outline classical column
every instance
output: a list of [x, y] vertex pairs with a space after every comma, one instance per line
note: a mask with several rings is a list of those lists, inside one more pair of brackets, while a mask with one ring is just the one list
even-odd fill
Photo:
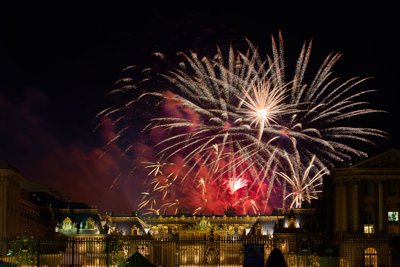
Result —
[[342, 186], [341, 194], [341, 198], [342, 208], [341, 206], [342, 212], [341, 217], [340, 219], [342, 223], [342, 231], [346, 232], [347, 230], [348, 232], [348, 211], [349, 213], [348, 207], [348, 203], [347, 184], [342, 183], [341, 188]]
[[5, 229], [7, 237], [8, 236], [14, 236], [16, 233], [16, 228], [18, 221], [18, 219], [16, 215], [17, 208], [19, 200], [16, 196], [16, 182], [11, 173], [6, 179], [6, 187], [5, 185], [6, 190], [5, 194], [6, 202], [7, 203], [5, 208], [6, 214], [6, 225]]
[[10, 201], [12, 204], [10, 207], [10, 214], [12, 217], [12, 223], [10, 226], [9, 230], [9, 234], [13, 236], [17, 234], [19, 222], [19, 213], [18, 215], [19, 207], [19, 189], [16, 183], [18, 182], [14, 181], [13, 181], [9, 188], [9, 197]]
[[340, 218], [342, 217], [341, 214], [341, 187], [340, 183], [336, 183], [335, 188], [335, 207], [334, 214], [334, 231], [336, 232], [340, 232], [342, 231], [341, 226], [341, 222]]
[[6, 177], [4, 177], [0, 172], [0, 237], [4, 237], [6, 234], [6, 225], [7, 221], [6, 210], [7, 206], [6, 191]]
[[335, 191], [335, 217], [334, 215], [335, 223], [335, 232], [342, 232], [347, 231], [347, 195], [346, 185], [344, 185], [342, 181], [340, 181], [336, 184]]
[[19, 222], [19, 216], [18, 212], [19, 208], [19, 199], [20, 181], [22, 177], [15, 171], [7, 168], [3, 169], [2, 170], [0, 165], [0, 237], [11, 236], [15, 235], [18, 228]]
[[378, 192], [379, 196], [378, 201], [379, 199], [378, 208], [378, 217], [379, 227], [378, 225], [379, 232], [382, 232], [384, 229], [384, 217], [385, 219], [383, 200], [383, 183], [380, 179], [379, 184]]
[[352, 223], [352, 230], [353, 232], [357, 232], [359, 229], [359, 201], [358, 192], [359, 186], [357, 182], [353, 182], [351, 185], [351, 192], [352, 194], [351, 199], [352, 207], [351, 205]]

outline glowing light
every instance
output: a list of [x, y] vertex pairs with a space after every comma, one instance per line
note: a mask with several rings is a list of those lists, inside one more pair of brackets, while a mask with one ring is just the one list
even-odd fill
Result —
[[251, 86], [251, 90], [244, 90], [245, 99], [241, 99], [247, 109], [242, 112], [248, 117], [251, 122], [250, 125], [254, 124], [258, 127], [258, 131], [257, 138], [260, 142], [265, 127], [269, 127], [272, 123], [276, 123], [275, 119], [282, 114], [288, 113], [292, 110], [289, 109], [290, 105], [286, 104], [283, 104], [284, 96], [285, 92], [285, 88], [277, 86], [272, 84], [272, 81], [268, 80], [263, 80], [255, 85]]
[[[240, 52], [231, 47], [226, 55], [219, 50], [214, 57], [200, 57], [197, 53], [181, 54], [185, 62], [166, 74], [149, 77], [151, 70], [139, 73], [147, 76], [136, 79], [123, 78], [115, 85], [122, 88], [113, 90], [111, 94], [128, 94], [130, 98], [123, 105], [103, 110], [98, 116], [112, 119], [119, 125], [130, 121], [121, 118], [135, 118], [135, 116], [125, 116], [147, 99], [155, 100], [154, 107], [160, 107], [149, 120], [144, 142], [150, 143], [151, 133], [157, 136], [153, 144], [156, 161], [144, 161], [149, 171], [147, 181], [149, 188], [142, 197], [139, 207], [157, 213], [171, 209], [176, 211], [183, 202], [197, 212], [204, 212], [232, 206], [240, 206], [244, 214], [250, 210], [255, 213], [269, 209], [269, 201], [278, 194], [282, 194], [285, 200], [291, 200], [290, 207], [301, 207], [302, 203], [318, 197], [321, 178], [334, 163], [357, 157], [363, 157], [368, 155], [359, 149], [358, 143], [373, 143], [370, 138], [385, 137], [385, 133], [377, 129], [353, 126], [349, 126], [349, 120], [366, 114], [382, 112], [368, 107], [368, 103], [359, 99], [372, 90], [358, 90], [358, 85], [367, 79], [353, 78], [340, 82], [338, 77], [333, 76], [332, 68], [339, 59], [341, 54], [332, 54], [327, 57], [314, 76], [306, 74], [311, 51], [311, 43], [303, 45], [291, 78], [287, 75], [282, 35], [277, 41], [272, 37], [272, 54], [263, 59], [250, 41], [248, 51]], [[121, 125], [121, 130], [109, 137], [108, 146], [117, 144], [121, 138], [129, 133], [128, 127]], [[149, 81], [153, 89], [155, 84], [162, 84], [162, 89], [147, 91]], [[130, 145], [123, 153], [128, 154], [135, 146]], [[179, 171], [165, 170], [174, 165]], [[305, 76], [312, 78], [305, 82]], [[167, 79], [160, 82], [159, 77]]]
[[257, 110], [257, 114], [260, 120], [261, 120], [265, 121], [267, 118], [267, 109], [259, 109], [261, 110]]
[[231, 193], [232, 194], [242, 188], [246, 186], [249, 181], [241, 177], [242, 178], [230, 178], [227, 182], [229, 188]]

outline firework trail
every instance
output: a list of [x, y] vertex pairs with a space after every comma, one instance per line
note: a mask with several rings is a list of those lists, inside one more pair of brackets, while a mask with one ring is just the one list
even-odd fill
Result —
[[368, 107], [369, 103], [359, 98], [364, 95], [373, 92], [373, 90], [362, 90], [357, 87], [367, 79], [365, 78], [352, 78], [341, 82], [339, 78], [333, 76], [332, 68], [342, 55], [338, 53], [328, 55], [314, 76], [309, 82], [304, 81], [311, 52], [312, 43], [304, 44], [297, 61], [293, 77], [287, 79], [284, 56], [283, 39], [279, 33], [279, 45], [272, 37], [272, 57], [268, 57], [268, 61], [273, 67], [274, 74], [279, 84], [289, 83], [289, 101], [299, 111], [285, 118], [282, 129], [290, 144], [286, 149], [295, 157], [297, 162], [301, 161], [299, 151], [303, 151], [301, 157], [307, 162], [316, 154], [315, 163], [319, 168], [332, 167], [334, 163], [350, 159], [354, 157], [367, 157], [366, 153], [356, 148], [362, 143], [374, 144], [369, 138], [374, 137], [385, 137], [386, 133], [378, 129], [349, 126], [352, 118], [368, 114], [382, 112]]
[[[312, 79], [305, 79], [311, 51], [311, 42], [303, 45], [292, 76], [287, 75], [282, 37], [280, 33], [277, 42], [272, 37], [272, 53], [263, 60], [255, 46], [248, 41], [248, 50], [243, 53], [230, 47], [226, 55], [219, 49], [214, 57], [200, 57], [197, 53], [181, 54], [184, 60], [177, 69], [150, 78], [148, 68], [140, 73], [146, 77], [134, 84], [130, 78], [122, 78], [117, 84], [122, 86], [109, 93], [128, 95], [130, 99], [119, 106], [102, 111], [99, 115], [112, 118], [117, 123], [127, 122], [132, 110], [150, 99], [155, 108], [145, 129], [154, 139], [154, 159], [145, 160], [148, 171], [149, 189], [143, 195], [139, 208], [157, 212], [175, 209], [190, 196], [192, 201], [185, 201], [195, 212], [217, 210], [217, 205], [224, 207], [240, 207], [244, 212], [265, 212], [275, 205], [273, 198], [278, 194], [286, 193], [286, 184], [290, 187], [284, 199], [292, 198], [291, 207], [299, 207], [303, 201], [309, 201], [318, 195], [317, 185], [322, 182], [322, 176], [328, 173], [327, 168], [338, 162], [356, 157], [362, 157], [367, 155], [356, 147], [361, 143], [372, 143], [371, 137], [385, 137], [385, 132], [372, 128], [349, 126], [352, 119], [365, 114], [382, 112], [371, 108], [360, 98], [373, 90], [360, 90], [358, 85], [367, 79], [353, 78], [343, 81], [333, 76], [332, 69], [341, 54], [329, 54]], [[126, 126], [120, 131], [110, 143], [116, 143], [126, 130]], [[288, 164], [291, 174], [284, 172]], [[134, 146], [129, 146], [125, 151], [130, 152]], [[162, 84], [156, 84], [161, 78]]]
[[285, 197], [285, 199], [292, 199], [289, 208], [301, 208], [304, 201], [311, 203], [311, 199], [318, 199], [318, 193], [323, 192], [318, 188], [322, 187], [322, 177], [330, 172], [325, 168], [318, 170], [312, 170], [316, 167], [313, 164], [316, 157], [314, 155], [309, 163], [307, 167], [300, 166], [291, 161], [294, 160], [289, 157], [287, 153], [285, 153], [286, 159], [289, 166], [290, 172], [289, 174], [282, 172], [276, 173], [290, 185], [290, 192]]

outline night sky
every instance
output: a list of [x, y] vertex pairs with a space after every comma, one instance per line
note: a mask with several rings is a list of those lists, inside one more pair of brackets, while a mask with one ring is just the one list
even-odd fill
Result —
[[96, 114], [111, 104], [107, 94], [121, 76], [123, 68], [133, 64], [143, 66], [150, 65], [152, 52], [162, 52], [168, 58], [174, 58], [178, 52], [191, 50], [200, 52], [215, 51], [216, 45], [227, 46], [231, 43], [240, 47], [246, 38], [269, 53], [270, 37], [282, 31], [288, 60], [296, 60], [303, 41], [313, 39], [313, 47], [310, 65], [310, 71], [319, 66], [330, 52], [342, 52], [343, 56], [334, 69], [336, 75], [344, 78], [357, 77], [374, 77], [361, 86], [378, 91], [365, 97], [373, 108], [387, 111], [387, 113], [368, 117], [364, 124], [384, 130], [390, 134], [388, 140], [379, 140], [376, 147], [370, 146], [365, 149], [371, 155], [393, 148], [400, 148], [400, 135], [397, 78], [399, 67], [398, 15], [393, 6], [376, 3], [372, 6], [348, 6], [333, 2], [324, 6], [295, 6], [284, 2], [278, 5], [259, 5], [246, 2], [245, 6], [235, 5], [194, 7], [186, 6], [99, 6], [30, 6], [26, 5], [12, 6], [2, 4], [0, 26], [0, 159], [14, 165], [25, 177], [52, 187], [70, 199], [96, 205], [102, 210], [135, 210], [143, 180], [139, 175], [128, 178], [121, 178], [113, 184], [122, 163], [117, 155], [110, 154], [99, 159], [104, 145], [105, 131], [94, 131], [97, 123]]

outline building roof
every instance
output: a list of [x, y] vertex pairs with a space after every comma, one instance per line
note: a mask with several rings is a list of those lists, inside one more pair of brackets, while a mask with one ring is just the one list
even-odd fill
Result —
[[400, 168], [400, 150], [396, 149], [391, 149], [375, 155], [368, 158], [359, 159], [352, 161], [345, 161], [341, 162], [336, 165], [333, 170], [349, 169], [374, 168]]
[[374, 168], [394, 168], [399, 169], [400, 167], [400, 151], [396, 149], [392, 149], [367, 159], [356, 164], [350, 166], [349, 168], [369, 168], [367, 169]]
[[10, 164], [2, 160], [0, 160], [0, 169], [6, 169], [15, 171], [19, 173], [19, 170], [17, 168]]
[[332, 175], [333, 179], [332, 182], [336, 182], [341, 180], [358, 179], [361, 177], [364, 179], [372, 179], [376, 178], [385, 179], [397, 179], [400, 175], [400, 151], [396, 149], [392, 149], [387, 151], [353, 165], [351, 163], [349, 166], [345, 167], [336, 168], [332, 169]]
[[35, 191], [31, 192], [29, 192], [29, 202], [39, 206], [49, 206], [53, 208], [62, 208], [66, 206], [66, 204], [65, 200], [61, 199], [58, 197], [52, 194], [47, 192]]
[[114, 227], [125, 234], [130, 234], [132, 228], [135, 227], [140, 230], [142, 234], [146, 233], [145, 229], [148, 225], [138, 217], [131, 215], [106, 215], [105, 217], [110, 225], [110, 226]]

